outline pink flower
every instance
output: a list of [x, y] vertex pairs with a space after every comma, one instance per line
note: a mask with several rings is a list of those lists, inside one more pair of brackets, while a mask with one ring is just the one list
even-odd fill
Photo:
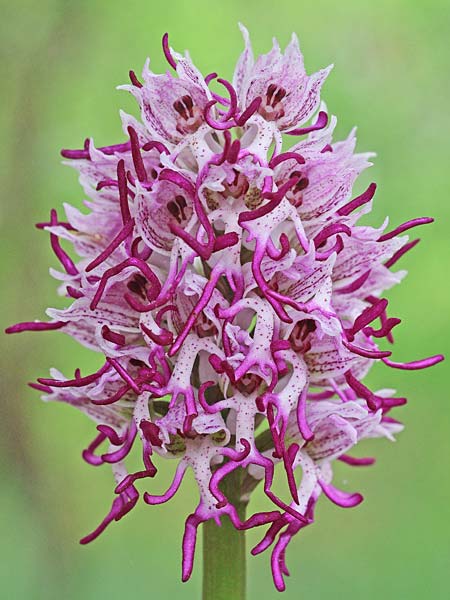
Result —
[[[82, 543], [95, 539], [113, 520], [119, 521], [139, 501], [138, 480], [147, 479], [144, 499], [149, 505], [165, 502], [176, 493], [188, 468], [193, 471], [199, 490], [199, 504], [187, 518], [183, 546], [183, 581], [191, 575], [198, 525], [228, 516], [237, 529], [268, 525], [267, 533], [253, 551], [255, 555], [273, 544], [272, 571], [276, 588], [284, 590], [285, 550], [293, 535], [312, 522], [314, 509], [321, 494], [342, 507], [357, 506], [363, 496], [334, 488], [332, 470], [335, 459], [351, 465], [369, 465], [373, 460], [347, 454], [365, 437], [392, 437], [403, 428], [390, 412], [407, 401], [388, 390], [373, 392], [361, 382], [375, 361], [394, 368], [421, 369], [443, 360], [440, 355], [407, 363], [391, 361], [392, 330], [401, 320], [388, 315], [388, 301], [381, 295], [406, 275], [391, 268], [413, 245], [404, 232], [433, 220], [420, 217], [386, 232], [387, 221], [379, 229], [357, 223], [370, 210], [376, 185], [352, 199], [352, 187], [358, 175], [370, 165], [370, 154], [355, 154], [355, 133], [340, 143], [332, 140], [336, 120], [320, 106], [320, 91], [329, 69], [307, 76], [295, 35], [283, 55], [276, 42], [270, 52], [254, 61], [247, 31], [242, 28], [246, 44], [232, 80], [216, 79], [226, 95], [213, 91], [214, 73], [204, 78], [188, 58], [171, 51], [165, 35], [162, 48], [174, 73], [153, 74], [146, 63], [142, 84], [133, 72], [128, 89], [140, 104], [142, 122], [121, 113], [126, 142], [99, 149], [88, 139], [82, 149], [61, 152], [79, 172], [89, 214], [67, 205], [65, 222], [53, 210], [49, 222], [37, 224], [47, 232], [63, 271], [51, 270], [68, 302], [66, 309], [47, 309], [51, 322], [22, 323], [9, 328], [9, 333], [59, 329], [106, 357], [102, 368], [84, 377], [77, 368], [69, 379], [56, 370], [31, 385], [45, 394], [43, 399], [65, 402], [83, 410], [97, 425], [97, 433], [82, 455], [90, 465], [112, 464], [116, 496], [105, 519]], [[243, 472], [240, 502], [247, 502], [252, 489], [262, 480], [268, 509], [241, 521], [235, 504], [223, 493], [220, 483], [235, 470]], [[179, 461], [173, 482], [165, 494], [154, 496], [150, 479], [156, 475], [153, 454]], [[286, 477], [290, 496], [281, 499], [272, 490], [274, 478]], [[129, 473], [126, 463], [134, 448], [142, 455], [142, 469]], [[282, 150], [282, 132], [301, 137], [290, 149]], [[70, 258], [60, 242], [70, 242], [79, 259]]]
[[320, 92], [322, 85], [331, 69], [332, 65], [310, 76], [306, 74], [301, 53], [296, 35], [294, 34], [284, 54], [281, 53], [278, 42], [274, 40], [272, 49], [268, 54], [259, 56], [255, 62], [248, 32], [242, 25], [240, 26], [245, 42], [245, 48], [238, 61], [234, 75], [233, 82], [239, 101], [239, 107], [243, 110], [248, 108], [253, 103], [258, 103], [257, 112], [263, 119], [273, 123], [275, 127], [281, 131], [287, 131], [304, 123], [315, 113], [320, 101]]

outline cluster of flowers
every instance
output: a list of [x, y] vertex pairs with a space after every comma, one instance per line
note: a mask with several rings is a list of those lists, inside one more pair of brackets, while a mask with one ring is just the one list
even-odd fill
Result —
[[[64, 310], [48, 309], [51, 322], [20, 323], [7, 331], [59, 329], [106, 358], [101, 369], [84, 377], [78, 369], [70, 380], [56, 370], [31, 385], [45, 394], [44, 399], [66, 402], [80, 409], [97, 423], [97, 435], [82, 455], [90, 465], [111, 464], [117, 486], [111, 510], [99, 526], [81, 542], [93, 541], [111, 521], [123, 518], [138, 502], [137, 479], [155, 477], [154, 454], [179, 461], [173, 482], [163, 496], [143, 494], [147, 504], [161, 504], [175, 495], [188, 468], [192, 468], [201, 496], [196, 510], [187, 517], [183, 546], [183, 581], [191, 577], [198, 524], [227, 516], [238, 530], [267, 525], [265, 537], [251, 552], [256, 555], [274, 544], [271, 565], [276, 588], [284, 590], [285, 550], [293, 535], [312, 522], [316, 502], [322, 493], [337, 505], [350, 508], [362, 502], [362, 495], [336, 489], [332, 484], [332, 463], [336, 458], [350, 465], [372, 465], [373, 458], [356, 458], [346, 453], [365, 437], [390, 438], [403, 427], [389, 412], [406, 401], [387, 389], [373, 393], [361, 381], [376, 360], [395, 368], [418, 369], [440, 362], [441, 355], [409, 363], [393, 362], [376, 344], [383, 338], [392, 343], [392, 330], [401, 320], [387, 316], [387, 302], [380, 294], [403, 279], [405, 271], [390, 271], [400, 257], [417, 243], [399, 234], [433, 219], [417, 218], [390, 231], [357, 225], [359, 218], [370, 211], [375, 185], [351, 200], [352, 187], [358, 175], [369, 165], [370, 154], [355, 154], [355, 133], [339, 143], [331, 141], [336, 122], [320, 101], [320, 89], [331, 68], [307, 76], [295, 35], [283, 54], [275, 41], [271, 52], [254, 59], [247, 31], [242, 28], [246, 46], [238, 61], [232, 83], [212, 73], [204, 78], [188, 57], [169, 49], [167, 35], [162, 39], [165, 56], [174, 73], [154, 74], [146, 63], [141, 81], [130, 71], [131, 85], [121, 86], [133, 94], [140, 107], [141, 121], [123, 112], [121, 118], [127, 142], [99, 149], [88, 139], [83, 149], [61, 152], [79, 172], [89, 215], [65, 204], [66, 222], [53, 209], [50, 221], [37, 225], [50, 233], [51, 245], [65, 272], [51, 272], [61, 282], [60, 293], [74, 301]], [[246, 503], [251, 492], [261, 480], [270, 509], [241, 520], [235, 504], [222, 491], [221, 481], [242, 469], [237, 501]], [[138, 440], [142, 450], [143, 470], [129, 473], [124, 461]], [[287, 478], [290, 497], [284, 500], [273, 492], [273, 476]], [[81, 259], [73, 262], [60, 243], [70, 242]], [[289, 150], [282, 150], [283, 135], [301, 137]]]

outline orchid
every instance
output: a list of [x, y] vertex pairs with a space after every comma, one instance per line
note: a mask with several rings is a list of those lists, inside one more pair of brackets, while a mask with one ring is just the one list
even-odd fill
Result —
[[[266, 528], [253, 554], [272, 548], [271, 568], [276, 589], [284, 591], [287, 572], [285, 553], [292, 536], [313, 522], [315, 509], [321, 495], [343, 508], [356, 506], [364, 499], [360, 493], [341, 490], [333, 486], [333, 465], [337, 459], [351, 466], [371, 465], [374, 458], [357, 458], [351, 453], [361, 439], [377, 437], [392, 439], [403, 428], [390, 412], [407, 401], [388, 389], [371, 391], [362, 381], [375, 362], [410, 371], [440, 363], [442, 355], [406, 362], [391, 359], [394, 328], [401, 320], [388, 315], [388, 302], [382, 293], [404, 279], [405, 271], [392, 270], [400, 258], [419, 241], [409, 241], [406, 231], [433, 220], [423, 216], [389, 230], [387, 219], [378, 229], [358, 222], [371, 210], [376, 185], [354, 198], [351, 191], [359, 174], [371, 165], [372, 153], [355, 153], [355, 130], [343, 141], [333, 141], [336, 120], [319, 98], [331, 66], [308, 76], [295, 35], [283, 53], [275, 40], [271, 52], [254, 59], [247, 29], [241, 26], [245, 44], [231, 82], [212, 73], [204, 77], [188, 57], [171, 50], [166, 33], [162, 48], [172, 71], [155, 75], [146, 64], [140, 79], [130, 71], [130, 85], [122, 86], [136, 98], [142, 120], [121, 112], [126, 142], [98, 149], [90, 138], [81, 150], [62, 150], [66, 162], [78, 171], [88, 214], [65, 204], [65, 221], [52, 209], [49, 221], [37, 225], [47, 232], [62, 270], [50, 270], [69, 306], [47, 310], [49, 322], [32, 321], [11, 326], [7, 332], [60, 330], [105, 357], [102, 366], [92, 374], [67, 376], [54, 369], [31, 386], [43, 393], [43, 400], [70, 403], [96, 422], [96, 435], [83, 452], [83, 459], [93, 466], [111, 464], [115, 483], [112, 508], [97, 527], [80, 541], [87, 544], [131, 511], [141, 497], [149, 506], [166, 502], [175, 495], [190, 468], [198, 485], [199, 503], [187, 517], [183, 543], [182, 580], [187, 581], [192, 573], [198, 527], [205, 523], [205, 542], [220, 547], [223, 530], [229, 544], [243, 544], [245, 529]], [[154, 495], [152, 481], [163, 458], [177, 461], [173, 482], [163, 495]], [[261, 484], [268, 504], [266, 511], [245, 515], [251, 492]], [[226, 598], [227, 574], [215, 574], [213, 598]], [[142, 467], [137, 472], [126, 467], [134, 450], [142, 455]], [[288, 496], [282, 498], [274, 492], [275, 480], [287, 481]], [[245, 582], [233, 581], [234, 598], [244, 598]], [[63, 248], [71, 243], [76, 259]], [[297, 140], [289, 149], [285, 144], [293, 137]]]

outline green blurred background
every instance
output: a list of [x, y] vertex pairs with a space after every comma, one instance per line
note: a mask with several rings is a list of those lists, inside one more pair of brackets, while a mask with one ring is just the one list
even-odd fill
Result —
[[[400, 265], [411, 272], [406, 281], [389, 294], [393, 313], [404, 319], [396, 337], [396, 360], [409, 360], [448, 350], [449, 238], [449, 47], [450, 11], [448, 2], [411, 0], [248, 1], [173, 0], [169, 2], [85, 0], [77, 1], [49, 0], [8, 2], [1, 0], [2, 101], [0, 115], [2, 130], [2, 210], [3, 326], [21, 320], [42, 318], [46, 306], [60, 305], [47, 265], [55, 265], [46, 236], [32, 226], [65, 200], [80, 207], [83, 196], [74, 172], [59, 165], [60, 147], [79, 147], [87, 134], [100, 145], [122, 140], [118, 109], [134, 110], [133, 100], [114, 86], [126, 82], [129, 67], [139, 73], [146, 57], [151, 56], [154, 70], [166, 69], [160, 47], [161, 36], [167, 29], [175, 49], [188, 48], [197, 65], [206, 73], [215, 70], [229, 78], [242, 45], [237, 23], [240, 19], [250, 29], [256, 52], [268, 51], [273, 34], [285, 45], [293, 29], [299, 34], [308, 70], [336, 63], [323, 94], [331, 111], [339, 117], [338, 134], [344, 136], [354, 124], [358, 124], [358, 149], [377, 151], [376, 166], [361, 180], [357, 192], [372, 178], [380, 184], [371, 223], [378, 226], [387, 213], [394, 225], [415, 216], [434, 215], [438, 222], [421, 230], [423, 242]], [[141, 505], [89, 547], [80, 547], [77, 540], [97, 524], [111, 504], [112, 482], [109, 469], [88, 467], [79, 454], [94, 435], [90, 420], [66, 406], [44, 404], [25, 384], [55, 366], [68, 373], [77, 365], [88, 371], [100, 361], [60, 333], [26, 334], [2, 339], [5, 368], [2, 380], [1, 444], [4, 463], [0, 508], [2, 525], [0, 567], [3, 598], [94, 600], [128, 598], [191, 599], [200, 597], [201, 563], [198, 559], [191, 583], [180, 584], [180, 546], [184, 517], [198, 500], [192, 481], [186, 484], [171, 504], [152, 508]], [[288, 563], [292, 573], [284, 598], [409, 599], [450, 597], [450, 522], [448, 364], [444, 363], [428, 371], [405, 373], [378, 367], [368, 378], [372, 387], [395, 387], [411, 401], [400, 413], [407, 427], [395, 445], [383, 440], [367, 444], [361, 451], [377, 453], [378, 463], [370, 469], [337, 468], [336, 481], [363, 492], [367, 502], [349, 512], [322, 501], [318, 507], [316, 524], [297, 537], [288, 550]], [[278, 597], [272, 585], [267, 555], [249, 560], [249, 599]], [[169, 480], [172, 463], [151, 486], [158, 493]], [[254, 506], [262, 508], [262, 497], [257, 494]]]

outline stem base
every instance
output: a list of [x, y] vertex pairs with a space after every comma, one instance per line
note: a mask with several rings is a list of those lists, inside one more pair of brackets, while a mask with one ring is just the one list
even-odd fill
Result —
[[[221, 519], [221, 527], [212, 520], [203, 523], [203, 600], [246, 600], [246, 565], [245, 532], [236, 530], [228, 516], [224, 515]], [[241, 484], [241, 468], [226, 477], [221, 487], [229, 500], [236, 508], [241, 520], [245, 519], [246, 504], [236, 500], [240, 496]]]

